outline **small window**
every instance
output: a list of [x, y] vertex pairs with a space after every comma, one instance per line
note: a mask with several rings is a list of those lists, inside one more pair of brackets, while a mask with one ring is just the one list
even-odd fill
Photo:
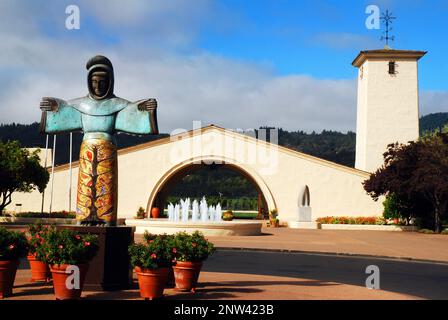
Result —
[[390, 61], [389, 64], [389, 71], [388, 73], [392, 75], [395, 74], [396, 74], [396, 65], [395, 61]]

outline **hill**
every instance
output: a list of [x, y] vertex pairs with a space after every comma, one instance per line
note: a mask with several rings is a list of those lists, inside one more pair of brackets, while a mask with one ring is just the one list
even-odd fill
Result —
[[[352, 132], [343, 133], [334, 131], [329, 131], [325, 130], [320, 133], [313, 132], [309, 133], [302, 131], [288, 131], [280, 128], [278, 131], [278, 143], [283, 146], [350, 167], [354, 167], [355, 155], [356, 134]], [[45, 136], [39, 133], [39, 124], [35, 123], [26, 125], [13, 123], [0, 125], [0, 140], [19, 140], [23, 146], [45, 148]], [[448, 124], [448, 112], [444, 113], [436, 113], [427, 115], [420, 118], [420, 132], [433, 131]], [[134, 136], [126, 134], [117, 134], [117, 145], [119, 149], [143, 143], [168, 136], [168, 134], [163, 134], [156, 136]], [[56, 164], [60, 164], [67, 163], [69, 159], [69, 134], [61, 134], [57, 136]], [[82, 133], [74, 133], [73, 138], [73, 161], [78, 160], [79, 149], [82, 137]], [[52, 148], [52, 138], [49, 143]], [[260, 127], [260, 129], [265, 129], [268, 127]]]
[[448, 124], [448, 112], [443, 112], [445, 113], [435, 113], [424, 116], [420, 118], [420, 132], [421, 134], [428, 131], [433, 131], [441, 128]]

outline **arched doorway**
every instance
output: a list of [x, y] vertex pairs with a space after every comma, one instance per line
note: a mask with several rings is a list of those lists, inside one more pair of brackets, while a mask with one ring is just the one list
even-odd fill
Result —
[[147, 212], [150, 212], [151, 208], [157, 207], [163, 210], [167, 205], [167, 199], [170, 193], [177, 184], [185, 177], [195, 172], [206, 169], [209, 170], [216, 170], [223, 169], [232, 171], [237, 173], [246, 179], [253, 187], [256, 191], [256, 196], [258, 199], [258, 218], [268, 217], [269, 211], [276, 207], [272, 195], [267, 186], [262, 179], [248, 168], [236, 163], [229, 159], [219, 159], [215, 157], [202, 157], [181, 163], [174, 167], [162, 177], [159, 180], [151, 194], [147, 206]]

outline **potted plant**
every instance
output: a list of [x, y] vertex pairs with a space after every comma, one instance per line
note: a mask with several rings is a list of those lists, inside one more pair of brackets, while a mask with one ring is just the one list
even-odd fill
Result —
[[224, 212], [222, 216], [222, 220], [227, 221], [232, 221], [234, 216], [232, 210], [228, 210]]
[[143, 207], [139, 207], [138, 211], [137, 211], [135, 219], [144, 219], [146, 217], [146, 213]]
[[151, 210], [151, 217], [155, 219], [159, 218], [160, 212], [159, 208], [155, 207], [154, 206]]
[[189, 234], [185, 232], [180, 232], [175, 235], [173, 251], [176, 262], [173, 267], [174, 273], [176, 290], [181, 291], [190, 291], [195, 292], [201, 268], [203, 263], [210, 255], [214, 253], [215, 249], [213, 244], [204, 238], [203, 234], [197, 231], [192, 234]]
[[[167, 277], [166, 287], [170, 287], [171, 288], [175, 286], [174, 276], [173, 265], [173, 264], [174, 263], [170, 263], [168, 267], [168, 279]], [[145, 231], [144, 235], [144, 239], [147, 244], [159, 236], [158, 235], [152, 234], [147, 231]], [[168, 242], [171, 248], [173, 248], [174, 244], [174, 235], [164, 235], [164, 236]], [[172, 262], [173, 262], [174, 256], [174, 255], [171, 251], [171, 258]]]
[[17, 269], [19, 262], [19, 258], [26, 256], [28, 248], [27, 240], [24, 234], [20, 232], [9, 231], [3, 227], [0, 227], [0, 299], [12, 295], [12, 291]]
[[270, 211], [269, 218], [269, 223], [270, 227], [279, 227], [279, 220], [278, 217], [277, 219], [278, 213], [277, 209], [273, 209]]
[[[53, 279], [53, 284], [55, 296], [57, 300], [68, 300], [79, 299], [81, 296], [86, 275], [88, 270], [89, 262], [95, 255], [98, 250], [98, 236], [89, 234], [79, 234], [75, 231], [69, 230], [58, 230], [54, 229], [49, 231], [44, 237], [44, 241], [37, 250], [37, 256], [43, 261], [49, 264]], [[71, 269], [79, 270], [79, 286], [76, 286], [76, 281], [73, 287], [67, 286], [67, 278], [72, 274]]]
[[128, 250], [132, 267], [133, 266], [138, 278], [141, 297], [145, 299], [153, 299], [163, 297], [163, 292], [168, 279], [169, 267], [172, 261], [172, 237], [165, 235], [151, 235], [146, 232], [145, 237], [147, 240], [143, 243], [139, 243], [130, 245]]
[[50, 269], [47, 263], [43, 262], [37, 255], [37, 251], [40, 246], [45, 242], [44, 237], [50, 230], [54, 230], [54, 226], [44, 226], [42, 223], [38, 222], [28, 226], [27, 234], [26, 232], [29, 248], [28, 254], [27, 258], [29, 262], [32, 276], [31, 279], [32, 282], [40, 282], [38, 281], [48, 282], [51, 278], [51, 274]]

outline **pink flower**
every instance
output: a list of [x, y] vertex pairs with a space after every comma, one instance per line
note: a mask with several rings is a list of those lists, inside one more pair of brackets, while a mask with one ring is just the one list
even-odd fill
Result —
[[86, 242], [85, 241], [84, 246], [90, 246], [91, 243], [90, 242]]
[[63, 245], [59, 245], [58, 247], [59, 249], [63, 249]]
[[80, 235], [76, 235], [75, 237], [78, 241], [79, 239], [80, 241], [81, 237]]
[[192, 244], [193, 247], [196, 247], [197, 245], [194, 241]]
[[177, 249], [175, 248], [173, 248], [172, 251], [173, 253], [177, 253]]
[[16, 247], [12, 244], [9, 246], [9, 250], [11, 250], [15, 248]]
[[154, 253], [152, 253], [151, 256], [152, 259], [156, 259], [157, 257], [158, 256]]

